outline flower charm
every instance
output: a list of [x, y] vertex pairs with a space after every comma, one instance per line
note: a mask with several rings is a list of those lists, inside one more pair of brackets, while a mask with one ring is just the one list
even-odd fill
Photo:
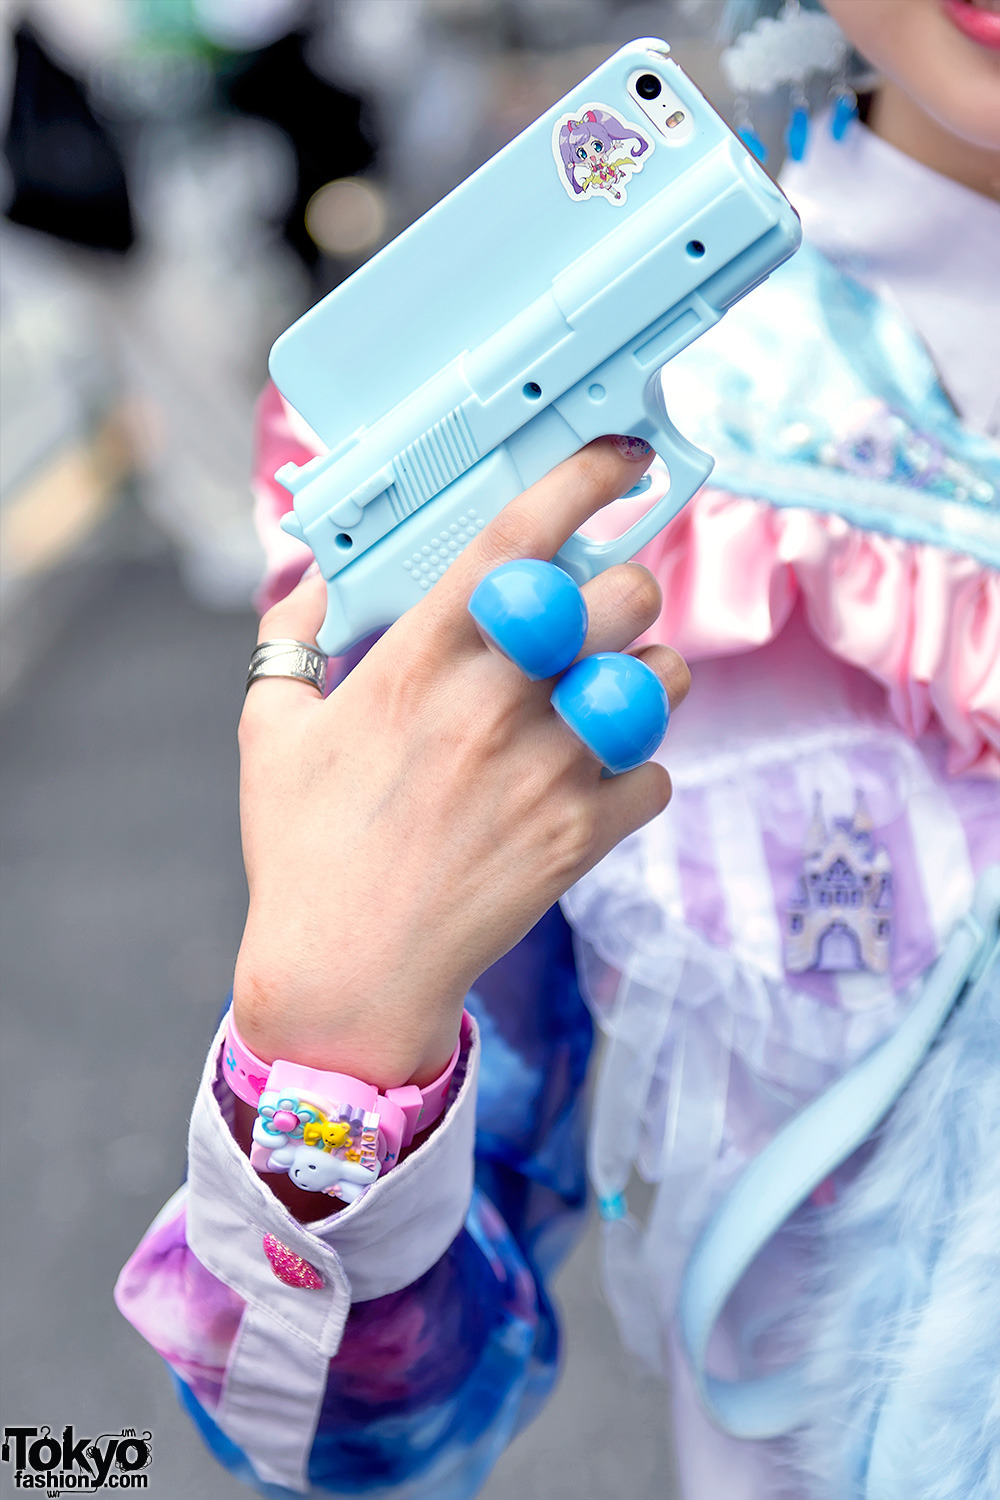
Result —
[[265, 1136], [292, 1138], [301, 1138], [305, 1126], [317, 1120], [318, 1116], [316, 1111], [302, 1104], [298, 1099], [287, 1096], [278, 1097], [272, 1093], [262, 1097], [258, 1107], [259, 1124]]
[[262, 1244], [265, 1255], [276, 1278], [286, 1286], [305, 1289], [321, 1289], [324, 1285], [324, 1279], [316, 1269], [270, 1233], [264, 1233]]

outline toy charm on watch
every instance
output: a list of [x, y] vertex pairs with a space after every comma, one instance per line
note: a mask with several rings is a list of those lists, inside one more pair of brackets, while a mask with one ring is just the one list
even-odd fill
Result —
[[279, 1058], [264, 1064], [245, 1044], [229, 1011], [223, 1055], [223, 1077], [235, 1095], [258, 1113], [252, 1131], [250, 1166], [259, 1172], [287, 1173], [297, 1187], [353, 1203], [373, 1183], [398, 1163], [401, 1152], [444, 1113], [461, 1051], [472, 1043], [473, 1023], [463, 1012], [460, 1035], [450, 1059], [438, 1077], [426, 1085], [405, 1084], [380, 1092], [376, 1086], [348, 1074], [318, 1069]]
[[281, 1096], [275, 1091], [261, 1094], [253, 1135], [252, 1163], [263, 1170], [287, 1172], [299, 1188], [328, 1194], [350, 1203], [379, 1176], [383, 1164], [378, 1150], [379, 1114], [349, 1105], [329, 1107], [291, 1095]]

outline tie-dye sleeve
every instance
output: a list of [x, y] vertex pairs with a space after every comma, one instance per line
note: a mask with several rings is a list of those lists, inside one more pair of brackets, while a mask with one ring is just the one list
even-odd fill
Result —
[[568, 929], [556, 909], [484, 977], [468, 999], [476, 1023], [467, 1027], [449, 1109], [424, 1143], [354, 1204], [318, 1224], [302, 1225], [283, 1208], [241, 1152], [232, 1134], [232, 1097], [221, 1076], [224, 1030], [220, 1028], [208, 1059], [191, 1120], [188, 1182], [158, 1216], [119, 1278], [116, 1296], [121, 1311], [168, 1362], [181, 1400], [213, 1453], [227, 1468], [268, 1496], [347, 1495], [397, 1500], [464, 1500], [473, 1496], [504, 1446], [537, 1409], [555, 1379], [557, 1333], [544, 1281], [571, 1243], [584, 1203], [582, 1088], [591, 1038], [590, 1019], [578, 992]]

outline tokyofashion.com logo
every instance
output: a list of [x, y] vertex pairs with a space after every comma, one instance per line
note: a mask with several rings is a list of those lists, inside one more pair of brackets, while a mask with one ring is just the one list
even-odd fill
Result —
[[98, 1490], [136, 1490], [148, 1488], [148, 1475], [144, 1472], [152, 1463], [152, 1434], [127, 1428], [93, 1437], [77, 1437], [72, 1424], [67, 1424], [58, 1438], [49, 1426], [5, 1426], [0, 1458], [11, 1465], [15, 1489], [44, 1491], [51, 1496]]

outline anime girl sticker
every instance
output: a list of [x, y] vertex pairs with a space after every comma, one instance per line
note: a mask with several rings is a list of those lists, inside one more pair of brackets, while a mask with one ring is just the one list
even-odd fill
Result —
[[552, 146], [560, 177], [569, 196], [574, 200], [600, 196], [615, 207], [625, 204], [627, 186], [633, 175], [641, 171], [653, 148], [652, 138], [636, 124], [622, 120], [608, 105], [590, 104], [575, 114], [561, 117], [553, 131]]

